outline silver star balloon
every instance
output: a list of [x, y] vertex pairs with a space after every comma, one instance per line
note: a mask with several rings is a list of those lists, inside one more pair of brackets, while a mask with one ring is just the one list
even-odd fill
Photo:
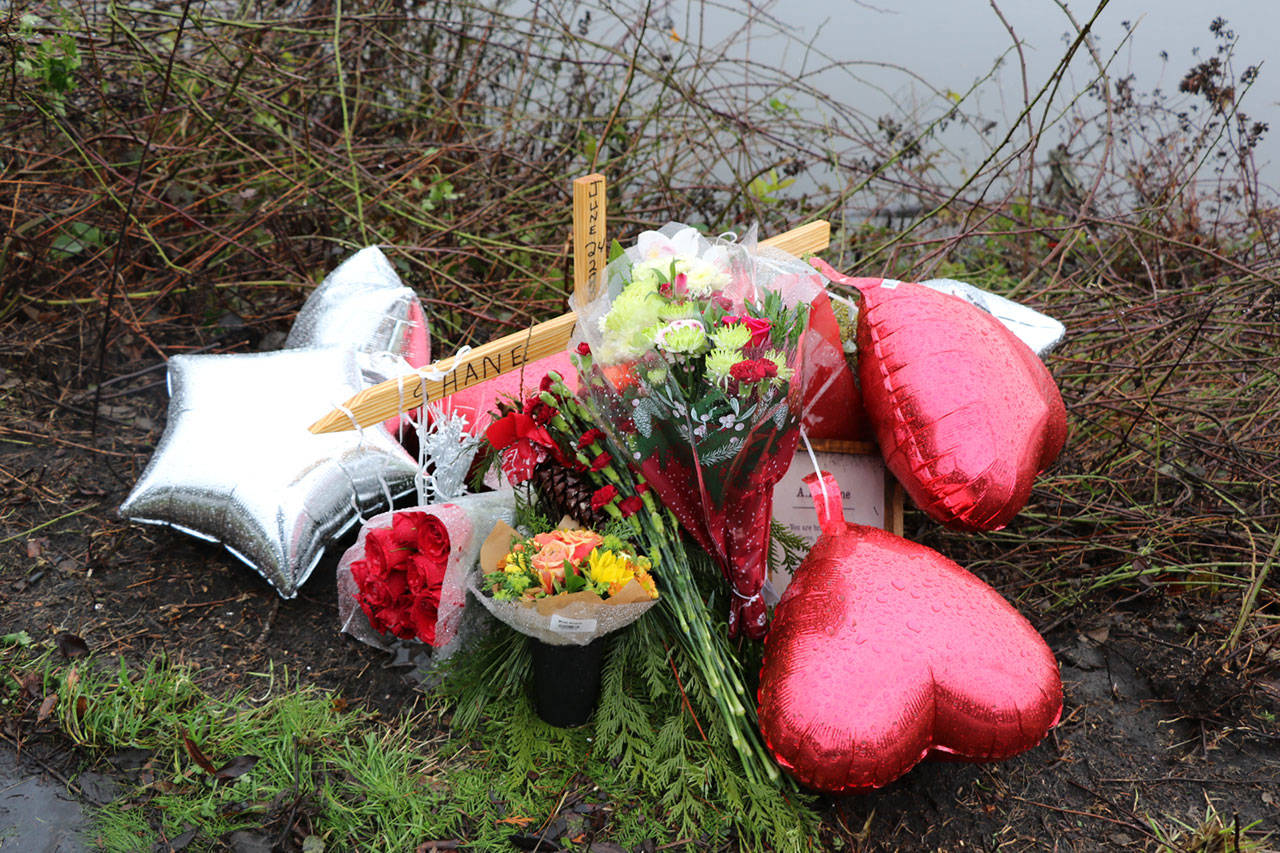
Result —
[[413, 367], [422, 367], [430, 361], [429, 329], [421, 302], [413, 290], [403, 285], [389, 261], [377, 247], [368, 247], [359, 251], [334, 270], [310, 296], [300, 311], [285, 343], [286, 348], [325, 346], [347, 347], [367, 353], [389, 353], [403, 358]]
[[1042, 358], [1054, 349], [1065, 335], [1065, 327], [1060, 321], [1007, 298], [967, 283], [951, 279], [933, 279], [920, 283], [934, 290], [958, 297], [995, 317]]
[[319, 435], [310, 433], [307, 426], [364, 387], [356, 353], [350, 348], [289, 349], [263, 354], [175, 356], [170, 360], [168, 378], [171, 397], [166, 428], [151, 461], [120, 510], [124, 517], [141, 522], [163, 524], [206, 540], [219, 542], [271, 582], [283, 597], [293, 597], [319, 561], [327, 544], [364, 516], [387, 508], [392, 498], [412, 491], [417, 463], [381, 428]]

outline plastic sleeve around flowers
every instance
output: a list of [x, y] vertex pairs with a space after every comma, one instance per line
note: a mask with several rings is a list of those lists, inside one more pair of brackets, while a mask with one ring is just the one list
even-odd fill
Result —
[[508, 490], [464, 495], [447, 502], [425, 506], [407, 508], [374, 516], [364, 523], [355, 544], [345, 552], [337, 567], [337, 588], [339, 619], [342, 631], [371, 646], [389, 651], [396, 638], [375, 631], [356, 599], [357, 589], [350, 564], [365, 557], [365, 541], [369, 530], [390, 528], [395, 512], [421, 511], [438, 517], [448, 531], [450, 539], [450, 553], [441, 593], [436, 626], [436, 658], [449, 655], [461, 622], [466, 602], [467, 575], [477, 560], [485, 537], [499, 521], [510, 523], [514, 520], [515, 501], [513, 491]]
[[[761, 594], [771, 512], [771, 489], [791, 463], [815, 370], [848, 373], [841, 350], [809, 327], [809, 309], [823, 293], [823, 278], [807, 264], [780, 250], [756, 248], [753, 228], [742, 241], [708, 241], [686, 226], [670, 224], [659, 232], [642, 234], [625, 258], [616, 259], [606, 268], [606, 288], [599, 297], [580, 307], [575, 339], [588, 345], [593, 358], [592, 370], [583, 374], [580, 395], [602, 425], [698, 544], [712, 556], [735, 592], [729, 615], [731, 637], [741, 629], [756, 638], [765, 632], [765, 611]], [[672, 258], [670, 278], [680, 261], [690, 271], [687, 281], [677, 281], [674, 300], [668, 283], [658, 288], [664, 299], [641, 296], [650, 285], [637, 285], [641, 264], [648, 275]], [[664, 338], [682, 323], [698, 325], [710, 341], [687, 351]], [[725, 344], [721, 332], [738, 323], [751, 328], [750, 343]], [[694, 270], [710, 270], [712, 282], [697, 293]], [[681, 310], [692, 307], [695, 320], [673, 320]]]

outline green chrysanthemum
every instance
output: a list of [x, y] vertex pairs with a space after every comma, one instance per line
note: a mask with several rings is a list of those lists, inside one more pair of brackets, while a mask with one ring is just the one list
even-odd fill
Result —
[[726, 324], [711, 332], [711, 338], [717, 349], [741, 350], [751, 341], [751, 331], [743, 323]]
[[659, 322], [659, 312], [665, 303], [657, 292], [657, 283], [644, 280], [633, 280], [617, 297], [609, 311], [600, 321], [600, 327], [604, 338], [594, 355], [603, 364], [612, 364], [622, 360], [638, 358], [651, 347], [652, 339], [645, 333]]
[[723, 384], [728, 381], [731, 367], [742, 359], [742, 353], [740, 349], [718, 348], [713, 350], [706, 356], [705, 367], [707, 378], [715, 384]]
[[666, 325], [653, 336], [654, 344], [661, 350], [676, 354], [695, 354], [705, 348], [707, 341], [707, 335], [700, 321], [693, 319], [681, 319]]

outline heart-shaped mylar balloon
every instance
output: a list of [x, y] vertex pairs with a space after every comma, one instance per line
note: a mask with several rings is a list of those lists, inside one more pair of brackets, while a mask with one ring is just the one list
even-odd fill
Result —
[[994, 317], [963, 300], [917, 284], [847, 278], [817, 259], [813, 263], [832, 280], [856, 287], [862, 294], [857, 333], [861, 392], [886, 464], [921, 510], [937, 521], [958, 529], [993, 530], [1003, 526], [1025, 506], [1035, 477], [1059, 456], [1066, 439], [1065, 405], [1051, 375], [1029, 347]]
[[568, 353], [562, 352], [547, 356], [454, 393], [441, 401], [442, 410], [466, 417], [471, 434], [481, 435], [490, 423], [499, 403], [512, 399], [519, 401], [531, 394], [537, 393], [542, 380], [550, 372], [557, 372], [569, 388], [576, 391], [578, 386], [576, 369]]
[[1053, 654], [1031, 624], [991, 587], [933, 550], [876, 528], [844, 522], [835, 478], [808, 476], [823, 533], [796, 573], [777, 608], [765, 643], [759, 690], [759, 722], [764, 739], [777, 761], [807, 787], [836, 793], [878, 788], [897, 778], [931, 753], [977, 761], [1003, 759], [1036, 745], [1061, 716], [1061, 679]]
[[870, 426], [865, 414], [854, 376], [846, 360], [839, 326], [829, 295], [824, 290], [810, 304], [809, 335], [806, 339], [805, 360], [805, 378], [802, 427], [810, 439], [866, 441], [870, 439]]

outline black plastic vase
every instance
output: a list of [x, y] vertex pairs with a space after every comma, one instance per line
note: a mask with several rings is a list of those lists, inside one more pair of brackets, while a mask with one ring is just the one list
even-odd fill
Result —
[[533, 684], [535, 708], [540, 718], [549, 724], [560, 727], [577, 727], [587, 722], [598, 700], [605, 638], [601, 637], [584, 646], [574, 645], [553, 645], [531, 638], [533, 663]]

